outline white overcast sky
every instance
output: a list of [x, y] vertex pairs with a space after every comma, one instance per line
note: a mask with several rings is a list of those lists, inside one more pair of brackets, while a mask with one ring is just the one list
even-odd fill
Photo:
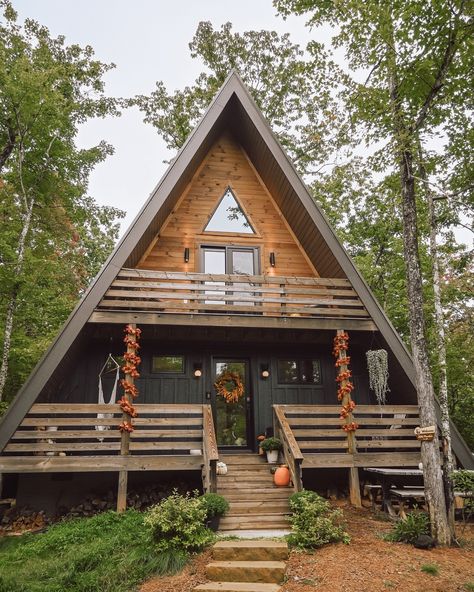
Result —
[[[305, 25], [305, 18], [294, 17], [285, 21], [277, 16], [270, 0], [90, 0], [12, 0], [21, 20], [27, 17], [33, 18], [49, 28], [53, 36], [64, 35], [69, 44], [91, 45], [100, 61], [116, 63], [116, 68], [105, 77], [107, 95], [129, 97], [138, 94], [150, 94], [157, 80], [162, 80], [170, 91], [191, 84], [202, 70], [201, 61], [191, 59], [188, 46], [200, 21], [209, 19], [216, 28], [228, 21], [233, 23], [234, 30], [241, 32], [252, 29], [274, 29], [280, 33], [289, 32], [293, 41], [305, 45], [312, 35]], [[94, 145], [103, 139], [115, 146], [115, 154], [96, 167], [90, 178], [89, 193], [101, 204], [110, 204], [125, 210], [128, 214], [122, 226], [123, 230], [128, 226], [166, 169], [163, 161], [173, 156], [166, 149], [164, 143], [150, 124], [144, 124], [138, 108], [124, 111], [122, 117], [91, 121], [81, 129], [78, 142], [83, 147]]]

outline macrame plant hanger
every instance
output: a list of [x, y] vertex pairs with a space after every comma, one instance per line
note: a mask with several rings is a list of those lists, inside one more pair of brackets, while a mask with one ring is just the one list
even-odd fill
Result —
[[[115, 404], [116, 400], [118, 381], [119, 383], [120, 366], [110, 353], [109, 354], [104, 364], [99, 373], [98, 382], [98, 405], [111, 405]], [[103, 375], [115, 371], [115, 378], [109, 401], [106, 403], [104, 396], [102, 380]], [[104, 419], [113, 418], [114, 413], [97, 413], [97, 419]], [[109, 430], [111, 426], [105, 425], [96, 425], [95, 429], [99, 431]], [[98, 438], [98, 440], [102, 442], [105, 438]]]

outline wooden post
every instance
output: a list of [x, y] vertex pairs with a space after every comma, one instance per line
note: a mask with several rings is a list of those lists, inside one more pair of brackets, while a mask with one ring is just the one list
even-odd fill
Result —
[[[360, 488], [358, 468], [354, 466], [349, 468], [349, 488], [351, 504], [357, 507], [361, 507], [361, 503]], [[353, 456], [357, 451], [356, 439], [354, 430], [346, 432], [348, 444], [347, 452]], [[350, 392], [345, 392], [341, 403], [343, 407], [351, 404], [352, 398]], [[352, 411], [349, 411], [344, 420], [344, 424], [351, 424], [354, 420]], [[339, 367], [340, 373], [348, 371], [348, 365], [343, 363]], [[343, 361], [346, 357], [346, 351], [339, 351], [338, 359]], [[340, 384], [341, 387], [346, 386], [350, 379], [344, 379]], [[344, 334], [344, 330], [337, 330], [337, 336], [340, 336]]]
[[[128, 472], [126, 468], [119, 472], [117, 502], [117, 512], [122, 512], [126, 510], [127, 504]], [[130, 433], [126, 431], [121, 431], [121, 443], [120, 454], [123, 456], [129, 456], [130, 440]], [[136, 352], [136, 349], [127, 342], [127, 353], [131, 354]], [[127, 373], [125, 376], [125, 381], [131, 384], [134, 384], [134, 378]], [[123, 412], [121, 421], [126, 422], [130, 421], [129, 415]], [[124, 396], [131, 405], [133, 401], [132, 399], [126, 392], [123, 396]], [[130, 324], [131, 328], [136, 328], [136, 324]], [[136, 336], [133, 335], [134, 341], [136, 341]]]

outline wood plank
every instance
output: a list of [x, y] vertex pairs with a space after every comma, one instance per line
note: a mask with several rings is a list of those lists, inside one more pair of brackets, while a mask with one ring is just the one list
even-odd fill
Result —
[[[340, 326], [340, 319], [326, 317], [322, 315], [318, 317], [280, 317], [220, 314], [201, 314], [197, 315], [189, 313], [162, 313], [142, 311], [115, 310], [109, 311], [96, 309], [88, 319], [88, 323], [109, 324], [127, 324], [131, 319], [142, 325], [191, 326], [199, 326], [203, 327], [216, 326], [269, 328], [295, 330], [306, 329], [319, 330], [332, 330]], [[377, 330], [375, 323], [369, 319], [350, 319], [346, 318], [343, 323], [348, 330], [367, 331], [372, 332]]]
[[[64, 417], [59, 418], [39, 417], [34, 418], [26, 417], [20, 425], [20, 427], [35, 426], [74, 426], [78, 425], [85, 426], [105, 425], [118, 427], [120, 418], [101, 418], [99, 419], [95, 417], [89, 418], [72, 417], [68, 418]], [[134, 425], [139, 426], [182, 426], [183, 428], [187, 425], [198, 426], [202, 426], [202, 419], [193, 417], [163, 418], [153, 418], [139, 417], [134, 420]]]
[[[90, 451], [103, 451], [120, 450], [120, 441], [114, 442], [70, 442], [66, 443], [53, 441], [52, 443], [47, 442], [15, 443], [8, 444], [5, 449], [6, 452], [45, 452], [49, 451], [53, 452]], [[143, 442], [137, 441], [130, 441], [130, 450], [180, 450], [201, 449], [202, 445], [202, 440], [200, 438], [193, 441], [152, 441]]]
[[[43, 440], [52, 439], [56, 440], [79, 439], [119, 439], [120, 437], [118, 430], [91, 430], [85, 429], [83, 430], [58, 430], [53, 432], [40, 430], [19, 430], [12, 435], [12, 440]], [[158, 430], [152, 429], [136, 429], [131, 435], [131, 439], [158, 438], [178, 438], [182, 437], [197, 438], [201, 436], [203, 430], [179, 429]]]
[[308, 468], [349, 468], [354, 466], [354, 455], [347, 453], [332, 453], [316, 454], [306, 453], [304, 456], [303, 469]]
[[5, 473], [60, 472], [99, 472], [128, 470], [129, 471], [156, 470], [170, 471], [175, 470], [200, 470], [202, 463], [202, 457], [187, 455], [166, 455], [156, 456], [151, 455], [107, 456], [84, 456], [48, 457], [32, 456], [14, 457], [0, 456], [0, 472]]
[[[51, 413], [76, 414], [86, 413], [91, 414], [97, 413], [114, 412], [114, 408], [117, 409], [117, 413], [122, 413], [119, 405], [105, 405], [77, 403], [59, 403], [49, 404], [38, 403], [33, 405], [28, 414], [47, 414]], [[137, 404], [134, 405], [141, 414], [147, 413], [152, 414], [171, 414], [190, 413], [202, 415], [202, 405], [194, 404]]]
[[253, 303], [261, 305], [265, 308], [270, 304], [286, 304], [308, 306], [334, 306], [347, 308], [364, 306], [358, 298], [351, 299], [333, 298], [331, 294], [323, 297], [319, 296], [311, 296], [305, 297], [298, 295], [292, 295], [289, 291], [285, 292], [286, 296], [271, 296], [242, 292], [230, 287], [223, 290], [215, 290], [215, 285], [209, 285], [204, 287], [203, 293], [186, 291], [182, 292], [175, 290], [168, 292], [146, 290], [136, 291], [109, 289], [104, 296], [104, 300], [111, 298], [128, 298], [132, 302], [150, 299], [159, 300], [161, 304], [165, 304], [169, 301], [183, 300], [183, 304], [187, 306], [190, 300], [195, 303], [214, 301], [220, 301], [237, 306], [241, 303]]
[[[259, 314], [257, 313], [277, 314], [278, 316], [295, 314], [313, 316], [323, 315], [327, 317], [369, 317], [366, 309], [349, 308], [332, 304], [326, 308], [321, 308], [314, 306], [288, 306], [287, 304], [283, 312], [280, 306], [268, 304], [258, 306], [244, 306], [237, 303], [226, 305], [211, 304], [204, 302], [150, 301], [142, 300], [138, 301], [126, 300], [115, 300], [104, 298], [99, 304], [98, 308], [113, 309], [118, 309], [123, 308], [132, 310], [155, 309], [164, 312], [168, 311], [189, 313], [191, 311], [198, 315], [200, 311], [207, 313], [210, 311], [234, 314], [246, 313]], [[211, 293], [208, 297], [210, 303], [213, 299]]]
[[327, 278], [301, 277], [288, 275], [284, 276], [262, 275], [245, 276], [226, 274], [209, 274], [190, 272], [173, 272], [138, 269], [122, 268], [117, 275], [117, 277], [141, 278], [145, 277], [160, 280], [212, 281], [217, 281], [232, 282], [280, 284], [287, 283], [294, 285], [319, 286], [334, 286], [332, 287], [345, 286], [352, 287], [350, 280], [343, 278]]

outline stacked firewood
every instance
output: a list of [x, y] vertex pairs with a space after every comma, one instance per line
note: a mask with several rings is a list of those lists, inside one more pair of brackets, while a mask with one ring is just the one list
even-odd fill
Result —
[[[87, 496], [78, 504], [68, 508], [64, 507], [59, 508], [57, 513], [53, 515], [48, 515], [43, 511], [38, 512], [26, 507], [19, 508], [15, 506], [5, 510], [0, 521], [0, 536], [13, 533], [19, 533], [32, 530], [41, 530], [49, 524], [65, 518], [90, 517], [104, 511], [115, 510], [117, 505], [116, 492], [111, 489], [102, 494], [92, 494]], [[189, 484], [177, 481], [176, 482], [151, 485], [129, 492], [127, 498], [127, 507], [142, 511], [160, 502], [163, 498], [167, 497], [174, 488], [183, 493], [189, 489]]]

